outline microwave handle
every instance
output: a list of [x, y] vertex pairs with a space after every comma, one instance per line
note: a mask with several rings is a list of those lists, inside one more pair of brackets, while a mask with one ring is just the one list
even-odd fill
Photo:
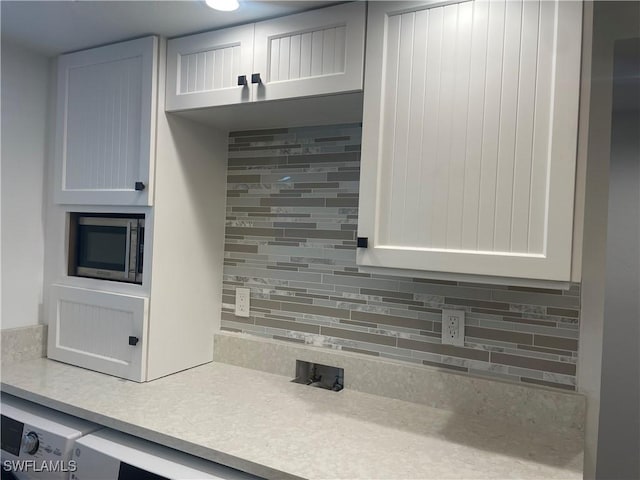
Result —
[[129, 279], [129, 270], [131, 251], [131, 246], [132, 224], [132, 220], [127, 221], [127, 225], [126, 240], [127, 238], [126, 244], [124, 268], [124, 278]]
[[138, 220], [131, 220], [128, 227], [129, 232], [128, 236], [127, 253], [127, 268], [126, 277], [130, 280], [136, 281], [138, 258], [138, 252], [140, 229], [140, 225]]

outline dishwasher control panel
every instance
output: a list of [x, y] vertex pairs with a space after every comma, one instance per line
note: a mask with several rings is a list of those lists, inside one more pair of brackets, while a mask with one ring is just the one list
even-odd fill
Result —
[[99, 426], [42, 406], [3, 394], [0, 401], [1, 470], [14, 473], [18, 478], [31, 478], [66, 479], [75, 467], [71, 461], [71, 451], [74, 441], [83, 435], [98, 430]]

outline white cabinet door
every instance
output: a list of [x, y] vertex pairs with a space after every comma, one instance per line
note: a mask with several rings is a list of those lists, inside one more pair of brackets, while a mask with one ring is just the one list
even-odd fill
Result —
[[371, 2], [369, 9], [364, 107], [359, 237], [368, 237], [368, 248], [358, 248], [358, 265], [404, 269], [562, 281], [570, 280], [581, 44], [582, 7], [580, 1], [478, 0], [464, 3], [406, 2]]
[[362, 89], [365, 29], [365, 2], [353, 2], [346, 4], [312, 11], [257, 23], [255, 29], [253, 73], [259, 73], [262, 83], [254, 86], [254, 100], [271, 100], [357, 91]]
[[152, 185], [155, 136], [156, 86], [157, 82], [157, 37], [144, 38], [61, 56], [58, 60], [58, 77], [56, 139], [56, 182], [55, 197], [57, 203], [78, 204], [149, 205], [152, 200]]
[[[252, 70], [254, 24], [236, 27], [179, 38], [168, 41], [167, 52], [167, 69], [166, 110], [169, 111], [234, 104], [250, 101], [250, 77]], [[241, 74], [245, 76], [248, 85], [238, 85], [238, 78]]]
[[[168, 42], [166, 105], [167, 112], [268, 100], [285, 99], [360, 91], [363, 87], [364, 44], [365, 36], [365, 2], [354, 2], [252, 24], [173, 39]], [[247, 85], [238, 85], [240, 76], [244, 76]]]
[[53, 359], [105, 373], [140, 382], [146, 380], [146, 366], [148, 307], [148, 298], [139, 297], [59, 285], [52, 285], [50, 292], [50, 306], [48, 342], [48, 357]]

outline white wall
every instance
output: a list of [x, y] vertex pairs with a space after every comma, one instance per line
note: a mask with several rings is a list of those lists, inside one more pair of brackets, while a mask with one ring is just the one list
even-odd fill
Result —
[[49, 58], [3, 40], [1, 46], [1, 226], [1, 328], [8, 328], [33, 325], [43, 322], [42, 307], [44, 244], [43, 194], [45, 162], [47, 111], [48, 104]]
[[638, 300], [640, 287], [640, 38], [616, 42], [613, 94], [614, 113], [612, 123], [607, 240], [604, 324], [600, 413], [596, 478], [601, 479], [640, 479], [640, 347], [640, 304]]

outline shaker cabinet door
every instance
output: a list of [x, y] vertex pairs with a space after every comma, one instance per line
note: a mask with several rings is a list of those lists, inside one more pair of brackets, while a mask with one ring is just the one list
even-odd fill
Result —
[[50, 291], [50, 308], [47, 356], [50, 358], [104, 373], [140, 382], [146, 381], [146, 357], [148, 306], [148, 298], [112, 293], [53, 284]]
[[369, 9], [364, 108], [359, 227], [359, 237], [368, 237], [368, 248], [358, 248], [358, 265], [413, 270], [561, 281], [570, 280], [581, 48], [582, 5], [578, 1], [514, 0], [477, 0], [459, 3], [411, 2], [371, 2]]
[[363, 86], [365, 26], [365, 2], [353, 2], [342, 5], [334, 6], [251, 24], [168, 40], [166, 106], [167, 112], [248, 103], [258, 101], [288, 99], [361, 91]]
[[[166, 110], [171, 111], [243, 103], [251, 100], [251, 79], [253, 55], [254, 24], [246, 25], [169, 40], [167, 48], [167, 69]], [[245, 78], [246, 84], [242, 84], [240, 76]]]
[[254, 58], [254, 73], [260, 74], [261, 83], [254, 85], [254, 100], [271, 100], [349, 92], [363, 90], [363, 72], [365, 29], [365, 2], [353, 2], [347, 4], [335, 6], [261, 22], [255, 25]]
[[152, 201], [156, 99], [157, 69], [157, 37], [144, 38], [61, 56], [58, 60], [58, 78], [56, 136], [56, 179], [55, 198], [57, 203], [71, 204], [149, 205]]

